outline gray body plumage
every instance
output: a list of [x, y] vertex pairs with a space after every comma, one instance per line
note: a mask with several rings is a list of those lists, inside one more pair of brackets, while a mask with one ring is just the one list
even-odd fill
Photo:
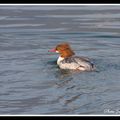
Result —
[[86, 69], [86, 71], [90, 71], [95, 69], [93, 62], [92, 64], [89, 58], [76, 56], [72, 56], [70, 57], [62, 59], [64, 60], [59, 60], [58, 64], [61, 69], [73, 69], [85, 71]]

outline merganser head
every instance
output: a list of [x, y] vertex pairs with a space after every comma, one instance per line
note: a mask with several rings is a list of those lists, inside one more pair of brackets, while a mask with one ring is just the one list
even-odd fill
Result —
[[54, 52], [59, 53], [61, 57], [66, 58], [71, 56], [75, 54], [68, 43], [63, 43], [59, 44], [54, 48], [48, 51], [50, 52]]

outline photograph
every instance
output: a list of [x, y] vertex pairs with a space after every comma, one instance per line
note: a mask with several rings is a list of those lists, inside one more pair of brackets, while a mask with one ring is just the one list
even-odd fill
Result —
[[0, 4], [0, 76], [0, 116], [120, 116], [120, 4]]

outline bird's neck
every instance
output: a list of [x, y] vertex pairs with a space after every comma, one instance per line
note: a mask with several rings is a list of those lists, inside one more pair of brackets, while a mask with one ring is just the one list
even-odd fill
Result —
[[64, 57], [59, 56], [58, 60], [57, 61], [58, 66], [59, 65], [61, 61], [65, 59]]

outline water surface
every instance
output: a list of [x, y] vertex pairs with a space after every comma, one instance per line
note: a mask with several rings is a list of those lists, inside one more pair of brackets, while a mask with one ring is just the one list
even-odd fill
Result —
[[[5, 6], [0, 5], [0, 75], [0, 114], [3, 115], [9, 114], [14, 115], [18, 114], [19, 115], [37, 115], [48, 114], [76, 115], [87, 114], [85, 115], [94, 114], [112, 114], [106, 111], [107, 109], [115, 111], [120, 109], [120, 6], [104, 6], [91, 6], [84, 5], [72, 6], [48, 6], [36, 5], [38, 6], [31, 5], [27, 6], [23, 5], [22, 6], [16, 5], [17, 6], [3, 5]], [[98, 70], [94, 72], [72, 72], [60, 70], [56, 64], [56, 61], [58, 56], [57, 54], [49, 53], [48, 50], [54, 47], [60, 42], [69, 42], [77, 55], [82, 56], [86, 56], [92, 59], [95, 64]], [[117, 115], [117, 112], [112, 113]]]

